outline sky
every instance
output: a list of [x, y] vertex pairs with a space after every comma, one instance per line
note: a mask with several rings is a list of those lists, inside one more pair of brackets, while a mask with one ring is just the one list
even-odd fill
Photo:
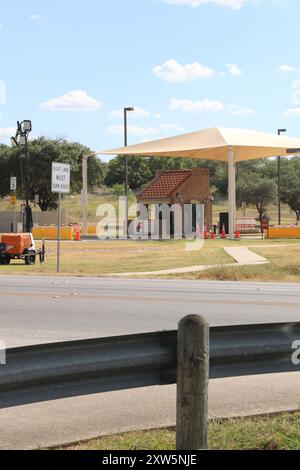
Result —
[[0, 38], [1, 56], [0, 79], [0, 142], [7, 143], [15, 131], [17, 120], [32, 119], [34, 137], [64, 138], [84, 144], [95, 150], [114, 148], [123, 145], [123, 125], [122, 108], [134, 106], [136, 110], [128, 115], [129, 134], [128, 143], [132, 144], [211, 127], [234, 127], [274, 132], [279, 128], [286, 128], [290, 137], [300, 137], [300, 74], [299, 33], [300, 1], [293, 0], [87, 0], [83, 2], [70, 0], [26, 0], [12, 0], [3, 3], [0, 12]]

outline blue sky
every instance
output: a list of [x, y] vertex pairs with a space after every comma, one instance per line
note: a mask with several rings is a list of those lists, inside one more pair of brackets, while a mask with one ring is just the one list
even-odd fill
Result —
[[300, 137], [300, 82], [299, 29], [300, 0], [87, 0], [83, 2], [67, 0], [38, 1], [34, 0], [11, 0], [3, 5], [0, 12], [1, 67], [0, 72], [0, 141], [7, 142], [17, 120], [29, 119], [33, 121], [34, 134], [79, 141], [95, 150], [120, 146], [123, 142], [122, 117], [118, 111], [125, 106], [136, 106], [137, 112], [129, 114], [129, 144], [209, 127], [222, 126], [247, 128], [276, 133], [277, 127], [287, 127], [290, 136]]

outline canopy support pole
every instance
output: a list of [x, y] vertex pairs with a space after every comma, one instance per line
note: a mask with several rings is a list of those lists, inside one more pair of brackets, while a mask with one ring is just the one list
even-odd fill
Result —
[[236, 202], [236, 172], [235, 167], [234, 154], [232, 146], [228, 146], [228, 186], [229, 208], [229, 239], [234, 241], [235, 235], [235, 224]]

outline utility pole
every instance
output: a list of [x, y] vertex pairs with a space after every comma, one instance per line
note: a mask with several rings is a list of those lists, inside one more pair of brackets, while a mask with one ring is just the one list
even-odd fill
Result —
[[[281, 157], [279, 156], [277, 157], [278, 169], [278, 224], [280, 227], [281, 223]], [[283, 133], [287, 132], [287, 130], [285, 129], [278, 129], [278, 136], [280, 136], [282, 132]]]
[[[129, 185], [128, 164], [128, 155], [125, 155], [125, 187], [126, 207], [126, 234], [128, 234], [128, 203]], [[129, 112], [133, 112], [135, 108], [131, 107], [126, 107], [128, 108], [124, 108], [124, 145], [126, 148], [128, 144], [127, 133], [127, 113]]]

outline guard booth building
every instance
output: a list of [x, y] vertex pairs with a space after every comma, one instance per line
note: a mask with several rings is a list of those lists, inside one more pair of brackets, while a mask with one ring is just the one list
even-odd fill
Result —
[[[204, 220], [208, 230], [212, 228], [212, 202], [213, 200], [210, 189], [210, 178], [208, 169], [195, 168], [190, 170], [158, 170], [155, 177], [138, 195], [137, 202], [146, 206], [152, 223], [156, 222], [156, 226], [159, 227], [159, 238], [161, 238], [164, 223], [170, 227], [170, 235], [174, 236], [175, 231], [174, 220], [174, 213], [171, 211], [169, 215], [170, 220], [164, 222], [162, 212], [157, 210], [158, 206], [167, 205], [171, 208], [175, 204], [179, 204], [184, 215], [184, 205], [188, 204], [192, 205], [193, 220], [192, 225], [195, 226], [196, 214], [196, 204], [204, 204]], [[150, 207], [156, 206], [156, 213], [151, 215]], [[184, 226], [184, 220], [182, 220], [182, 230]]]

